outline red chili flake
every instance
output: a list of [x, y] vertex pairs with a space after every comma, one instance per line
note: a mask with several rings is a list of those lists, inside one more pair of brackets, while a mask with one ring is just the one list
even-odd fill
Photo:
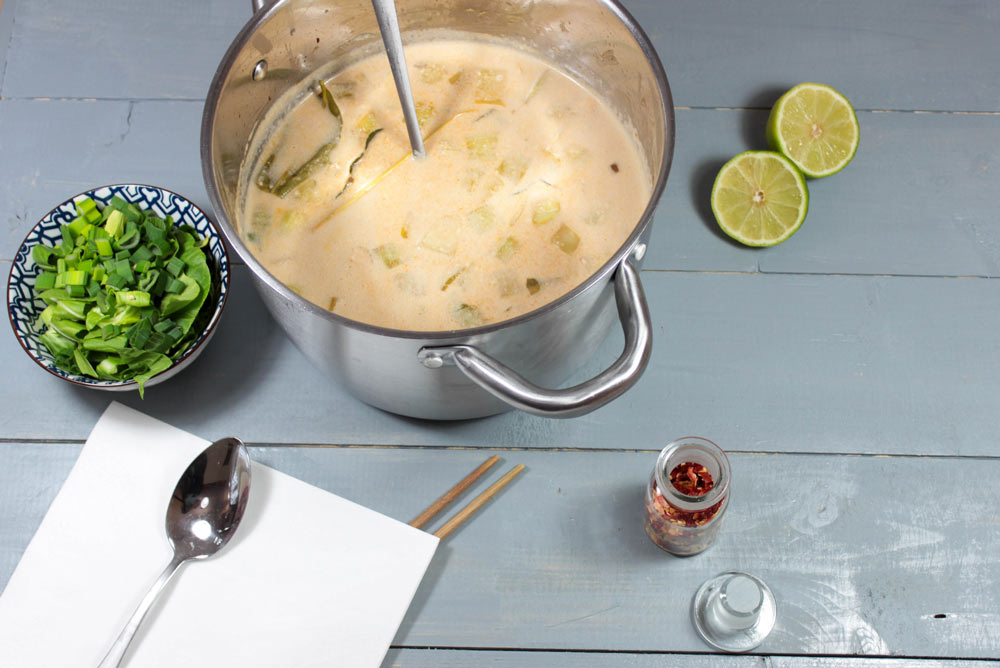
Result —
[[689, 462], [684, 462], [674, 467], [670, 474], [669, 479], [673, 487], [678, 491], [688, 496], [702, 496], [712, 489], [714, 482], [706, 467], [700, 464]]
[[618, 173], [619, 171], [619, 167], [617, 163], [611, 163], [610, 167], [611, 169], [614, 173]]

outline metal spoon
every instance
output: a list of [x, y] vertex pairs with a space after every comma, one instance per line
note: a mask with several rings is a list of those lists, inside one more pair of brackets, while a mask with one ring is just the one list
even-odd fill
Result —
[[405, 60], [394, 0], [372, 0], [373, 5], [385, 48], [387, 53], [406, 124], [414, 158], [424, 158], [426, 153], [418, 122]]
[[250, 477], [250, 460], [245, 445], [237, 438], [224, 438], [213, 443], [194, 459], [180, 478], [169, 502], [166, 517], [166, 533], [174, 553], [173, 558], [147, 593], [98, 667], [111, 668], [119, 665], [143, 619], [176, 569], [187, 560], [206, 558], [217, 552], [228, 543], [241, 520], [248, 500]]

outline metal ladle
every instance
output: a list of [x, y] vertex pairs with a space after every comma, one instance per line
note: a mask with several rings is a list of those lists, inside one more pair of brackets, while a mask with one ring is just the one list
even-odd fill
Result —
[[422, 158], [427, 155], [421, 135], [405, 60], [394, 0], [371, 0], [374, 9], [402, 108], [414, 158]]
[[194, 459], [180, 478], [168, 504], [166, 519], [166, 533], [174, 553], [173, 558], [142, 600], [98, 667], [111, 668], [119, 665], [142, 621], [164, 587], [178, 567], [187, 560], [206, 558], [221, 550], [230, 540], [241, 520], [248, 500], [250, 477], [250, 460], [245, 445], [237, 438], [224, 438], [213, 443]]

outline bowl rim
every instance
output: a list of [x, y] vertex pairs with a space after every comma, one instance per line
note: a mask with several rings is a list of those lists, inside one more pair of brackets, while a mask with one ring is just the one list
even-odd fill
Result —
[[226, 238], [214, 220], [204, 209], [186, 196], [168, 188], [142, 183], [112, 183], [92, 187], [67, 198], [52, 208], [32, 225], [14, 252], [7, 280], [7, 315], [16, 340], [30, 359], [47, 372], [60, 379], [79, 386], [100, 389], [139, 389], [136, 380], [108, 380], [92, 378], [64, 370], [39, 358], [25, 344], [25, 336], [15, 323], [12, 311], [11, 290], [14, 271], [18, 264], [17, 258], [24, 250], [26, 257], [30, 255], [30, 249], [26, 249], [29, 238], [43, 222], [52, 217], [62, 208], [83, 196], [91, 197], [98, 191], [105, 189], [120, 189], [129, 187], [146, 188], [166, 193], [182, 200], [204, 217], [208, 227], [220, 241], [219, 245], [222, 251], [219, 266], [220, 294], [214, 308], [212, 317], [195, 342], [188, 347], [168, 368], [151, 377], [144, 385], [148, 387], [165, 374], [175, 372], [210, 340], [218, 324], [227, 301], [231, 279], [231, 266]]

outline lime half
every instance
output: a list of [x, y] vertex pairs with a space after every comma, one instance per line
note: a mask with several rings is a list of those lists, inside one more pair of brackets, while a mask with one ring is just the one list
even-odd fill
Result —
[[816, 178], [828, 176], [842, 170], [855, 155], [859, 142], [859, 126], [854, 109], [847, 98], [829, 86], [813, 83], [802, 83], [792, 88], [780, 97], [771, 109], [766, 128], [766, 135], [769, 146], [791, 159], [807, 177]]
[[808, 189], [803, 175], [790, 160], [778, 153], [769, 151], [746, 151], [732, 158], [720, 170], [715, 180], [711, 195], [712, 210], [721, 229], [733, 239], [750, 246], [770, 246], [783, 242], [799, 228], [806, 216], [808, 205]]

